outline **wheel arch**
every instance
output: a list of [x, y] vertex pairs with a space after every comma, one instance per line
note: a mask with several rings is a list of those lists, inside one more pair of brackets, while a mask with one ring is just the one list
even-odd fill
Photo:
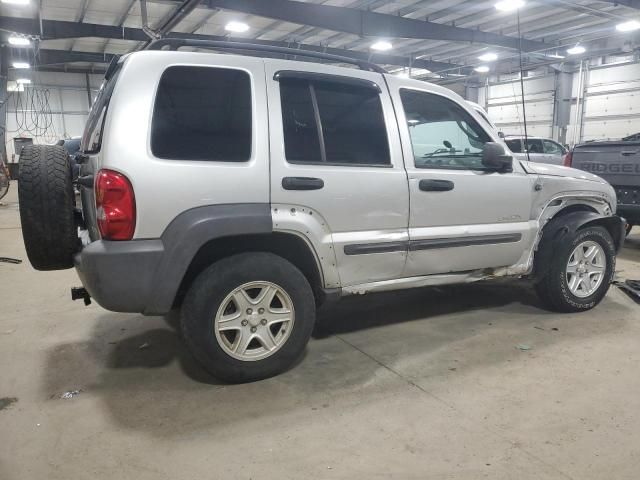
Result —
[[315, 296], [317, 305], [323, 303], [333, 292], [324, 289], [323, 275], [320, 262], [312, 246], [300, 236], [293, 233], [277, 232], [229, 236], [212, 239], [201, 246], [191, 260], [181, 281], [173, 302], [174, 307], [180, 305], [188, 289], [195, 279], [205, 268], [219, 260], [235, 254], [251, 252], [265, 252], [272, 253], [290, 262], [304, 274], [311, 286]]
[[620, 217], [603, 215], [586, 205], [573, 205], [560, 211], [543, 227], [541, 239], [534, 257], [533, 278], [540, 278], [544, 276], [552, 260], [553, 254], [557, 249], [555, 246], [563, 242], [577, 231], [590, 226], [601, 226], [609, 232], [613, 240], [616, 251], [619, 251], [624, 241], [624, 227], [625, 223]]

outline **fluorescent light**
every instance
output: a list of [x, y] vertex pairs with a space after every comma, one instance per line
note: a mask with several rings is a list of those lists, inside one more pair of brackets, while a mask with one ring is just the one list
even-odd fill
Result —
[[30, 2], [30, 0], [1, 0], [1, 3], [5, 4], [22, 5], [28, 5]]
[[490, 62], [494, 61], [498, 59], [498, 55], [494, 53], [490, 52], [488, 52], [478, 57], [478, 59], [484, 62]]
[[526, 4], [524, 0], [503, 0], [496, 3], [495, 6], [496, 9], [502, 11], [512, 11], [522, 7]]
[[476, 72], [481, 73], [486, 73], [490, 71], [490, 68], [487, 66], [486, 66], [482, 65], [484, 66], [479, 66], [474, 69]]
[[28, 69], [30, 68], [30, 64], [26, 62], [14, 62], [13, 61], [12, 66], [14, 69]]
[[586, 52], [586, 48], [582, 46], [578, 45], [575, 46], [566, 50], [569, 55], [578, 55], [582, 54]]
[[9, 44], [16, 46], [29, 46], [31, 43], [30, 39], [26, 37], [23, 37], [15, 35], [12, 35], [8, 38]]
[[372, 44], [370, 48], [374, 50], [381, 51], [386, 51], [392, 49], [393, 47], [391, 43], [387, 41], [378, 41], [373, 44]]
[[249, 30], [249, 25], [245, 23], [237, 21], [231, 21], [226, 24], [225, 29], [225, 30], [236, 33], [243, 33]]
[[630, 20], [616, 25], [616, 30], [617, 30], [621, 32], [628, 32], [640, 29], [640, 22], [636, 20]]
[[26, 84], [31, 84], [31, 80], [27, 78], [18, 78], [16, 81], [16, 83], [21, 85]]

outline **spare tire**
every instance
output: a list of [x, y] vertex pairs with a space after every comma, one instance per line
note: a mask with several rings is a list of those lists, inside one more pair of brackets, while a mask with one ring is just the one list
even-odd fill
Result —
[[68, 154], [62, 147], [53, 145], [28, 145], [23, 148], [20, 157], [20, 168], [18, 190], [19, 204], [23, 238], [28, 257], [33, 267], [38, 270], [59, 270], [73, 267], [73, 254], [78, 250], [79, 242], [74, 215], [75, 200], [72, 181], [72, 173]]

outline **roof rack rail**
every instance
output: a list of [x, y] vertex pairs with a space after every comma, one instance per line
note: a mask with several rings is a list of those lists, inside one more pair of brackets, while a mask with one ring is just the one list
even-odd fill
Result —
[[308, 50], [260, 44], [230, 41], [221, 41], [177, 38], [164, 38], [153, 41], [147, 48], [147, 50], [160, 50], [167, 46], [172, 50], [176, 50], [183, 47], [191, 47], [208, 49], [249, 51], [300, 56], [328, 60], [356, 65], [361, 69], [381, 73], [389, 73], [383, 68], [370, 62], [340, 55], [330, 54]]

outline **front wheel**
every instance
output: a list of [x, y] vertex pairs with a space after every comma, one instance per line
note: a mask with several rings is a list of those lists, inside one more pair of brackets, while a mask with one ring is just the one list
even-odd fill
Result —
[[615, 247], [610, 234], [605, 228], [597, 226], [590, 226], [575, 232], [573, 237], [559, 247], [552, 257], [547, 274], [536, 283], [537, 294], [550, 309], [560, 312], [575, 312], [587, 310], [596, 306], [605, 296], [612, 280], [615, 269]]
[[234, 383], [252, 381], [270, 377], [288, 369], [302, 354], [311, 334], [315, 320], [315, 302], [312, 290], [305, 276], [291, 263], [274, 254], [257, 252], [235, 255], [217, 262], [202, 272], [196, 279], [187, 293], [182, 309], [182, 329], [186, 343], [194, 355], [207, 370], [220, 379]]

